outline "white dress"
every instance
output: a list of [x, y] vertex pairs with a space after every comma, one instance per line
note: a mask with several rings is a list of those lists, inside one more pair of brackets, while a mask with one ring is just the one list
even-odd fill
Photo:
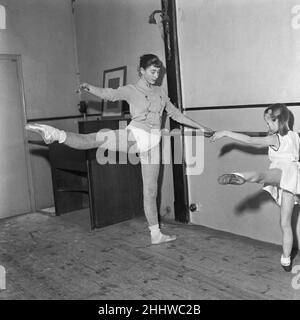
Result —
[[295, 195], [295, 203], [300, 201], [296, 195], [300, 195], [300, 165], [298, 161], [299, 159], [299, 149], [300, 139], [297, 133], [292, 131], [288, 131], [287, 135], [283, 136], [277, 134], [280, 144], [278, 149], [276, 150], [269, 146], [269, 158], [271, 162], [269, 169], [277, 168], [281, 169], [282, 173], [281, 179], [279, 187], [275, 186], [265, 186], [263, 189], [269, 192], [273, 198], [274, 198], [278, 205], [281, 205], [282, 191], [285, 190], [290, 192]]

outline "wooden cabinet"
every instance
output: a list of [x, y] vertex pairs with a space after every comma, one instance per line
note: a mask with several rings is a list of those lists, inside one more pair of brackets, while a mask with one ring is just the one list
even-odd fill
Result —
[[[99, 165], [96, 160], [96, 149], [88, 150], [75, 150], [61, 144], [55, 143], [49, 145], [49, 152], [51, 165], [56, 214], [59, 215], [63, 213], [88, 207], [90, 208], [91, 229], [98, 228], [130, 219], [136, 216], [144, 214], [143, 207], [143, 192], [141, 171], [140, 164], [134, 165], [130, 164], [129, 161], [125, 164], [109, 164]], [[79, 122], [79, 133], [85, 133], [96, 132], [102, 128], [118, 129], [120, 120], [111, 119], [109, 120], [85, 121]]]

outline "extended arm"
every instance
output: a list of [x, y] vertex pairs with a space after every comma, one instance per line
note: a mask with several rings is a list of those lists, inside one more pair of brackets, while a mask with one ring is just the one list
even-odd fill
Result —
[[191, 119], [183, 114], [182, 115], [178, 122], [184, 125], [192, 127], [199, 129], [204, 132], [208, 131], [211, 132], [212, 130], [210, 128], [206, 127], [203, 125]]
[[87, 92], [100, 98], [103, 99], [111, 101], [126, 100], [127, 100], [127, 96], [126, 87], [120, 87], [116, 89], [108, 88], [103, 88], [97, 87], [87, 83], [81, 83], [79, 89], [86, 92]]
[[203, 132], [211, 133], [208, 136], [212, 135], [213, 131], [209, 128], [191, 119], [185, 115], [169, 101], [169, 98], [168, 98], [165, 109], [170, 117], [174, 120], [181, 124], [192, 127], [198, 129], [199, 129]]

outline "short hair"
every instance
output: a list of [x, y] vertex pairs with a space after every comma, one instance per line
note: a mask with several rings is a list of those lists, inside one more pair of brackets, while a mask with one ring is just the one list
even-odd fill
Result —
[[273, 121], [278, 120], [278, 128], [279, 126], [278, 132], [281, 136], [285, 136], [288, 133], [289, 129], [289, 124], [288, 126], [289, 120], [290, 112], [285, 104], [277, 103], [278, 104], [273, 104], [267, 107], [264, 112], [264, 117], [268, 116]]
[[145, 54], [140, 57], [139, 68], [139, 69], [141, 68], [146, 69], [151, 66], [158, 67], [156, 68], [160, 68], [162, 67], [162, 63], [158, 57], [156, 55], [152, 54]]

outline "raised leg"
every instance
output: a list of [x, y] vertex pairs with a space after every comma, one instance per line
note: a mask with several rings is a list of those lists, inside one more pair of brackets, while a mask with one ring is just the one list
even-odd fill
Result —
[[280, 169], [274, 168], [276, 169], [269, 169], [265, 171], [261, 172], [247, 172], [235, 173], [225, 174], [219, 177], [218, 180], [219, 183], [224, 185], [227, 184], [240, 185], [246, 183], [244, 182], [253, 183], [257, 183], [261, 184], [278, 186], [280, 185], [281, 175], [282, 173]]
[[137, 153], [136, 143], [134, 137], [130, 131], [124, 129], [120, 130], [101, 130], [97, 133], [85, 134], [80, 134], [72, 132], [66, 132], [50, 126], [42, 124], [28, 124], [24, 127], [28, 130], [37, 133], [42, 137], [46, 144], [49, 144], [57, 141], [75, 149], [87, 150], [88, 149], [99, 148], [99, 147], [107, 149], [111, 151], [120, 151], [124, 152]]
[[68, 146], [75, 149], [87, 150], [99, 147], [99, 143], [96, 139], [96, 133], [86, 134], [81, 134], [70, 132], [66, 132], [66, 138], [64, 142], [63, 143]]
[[280, 185], [281, 175], [282, 173], [280, 169], [274, 168], [276, 169], [269, 169], [265, 171], [261, 172], [245, 172], [241, 173], [247, 182], [252, 183], [256, 183], [270, 185], [278, 186]]

